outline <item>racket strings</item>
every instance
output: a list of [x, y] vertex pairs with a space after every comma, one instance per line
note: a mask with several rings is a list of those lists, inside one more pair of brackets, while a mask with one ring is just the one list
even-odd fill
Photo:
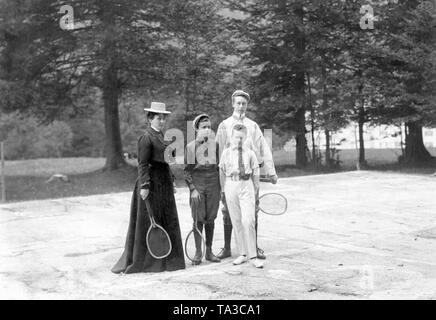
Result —
[[185, 245], [185, 254], [187, 258], [191, 261], [195, 261], [199, 259], [201, 260], [204, 257], [206, 248], [204, 237], [195, 229], [190, 232], [186, 238]]
[[[192, 262], [199, 262], [204, 258], [206, 249], [206, 243], [203, 234], [204, 224], [198, 221], [199, 205], [200, 207], [201, 203], [196, 203], [195, 214], [193, 223], [193, 227], [187, 236], [185, 242], [185, 254], [188, 259]], [[204, 211], [206, 209], [204, 206]], [[193, 205], [191, 202], [191, 206]], [[205, 202], [203, 205], [205, 206]]]
[[156, 227], [150, 226], [146, 239], [147, 241], [147, 245], [149, 252], [154, 258], [158, 259], [162, 259], [166, 257], [170, 254], [172, 249], [172, 245], [168, 234], [163, 228], [156, 224]]
[[285, 213], [287, 209], [287, 200], [283, 195], [276, 193], [269, 193], [262, 195], [259, 199], [259, 207], [264, 213], [272, 215], [280, 215]]
[[156, 223], [153, 217], [153, 212], [150, 203], [147, 198], [145, 201], [150, 220], [150, 226], [147, 232], [146, 238], [146, 242], [148, 250], [151, 256], [157, 259], [161, 259], [165, 258], [171, 254], [172, 248], [171, 240], [169, 235], [163, 227]]

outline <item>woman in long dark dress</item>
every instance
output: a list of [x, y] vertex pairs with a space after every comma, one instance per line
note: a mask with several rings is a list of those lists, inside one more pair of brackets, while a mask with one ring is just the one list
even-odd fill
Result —
[[[124, 252], [119, 260], [111, 270], [115, 273], [159, 272], [185, 269], [184, 253], [176, 205], [174, 197], [173, 175], [164, 157], [164, 151], [170, 142], [164, 141], [164, 136], [162, 132], [167, 116], [170, 112], [166, 111], [164, 104], [152, 102], [150, 109], [143, 109], [148, 111], [147, 119], [150, 123], [144, 135], [139, 138], [138, 145], [138, 174], [131, 202], [130, 219]], [[155, 221], [165, 229], [169, 235], [172, 246], [171, 254], [163, 259], [156, 259], [151, 256], [147, 248], [146, 235], [150, 223], [144, 199], [148, 198], [150, 202]]]

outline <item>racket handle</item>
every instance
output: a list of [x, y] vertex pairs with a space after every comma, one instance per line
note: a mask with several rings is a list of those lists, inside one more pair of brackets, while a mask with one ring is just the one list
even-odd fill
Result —
[[151, 205], [148, 198], [144, 199], [148, 213], [151, 225], [154, 227], [156, 227], [156, 224], [154, 219], [152, 210]]

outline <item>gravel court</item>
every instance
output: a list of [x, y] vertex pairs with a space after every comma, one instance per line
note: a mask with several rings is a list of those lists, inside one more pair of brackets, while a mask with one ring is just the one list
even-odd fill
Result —
[[[57, 299], [376, 299], [436, 299], [436, 293], [436, 187], [436, 177], [384, 172], [356, 171], [343, 173], [279, 179], [278, 185], [261, 184], [261, 194], [268, 192], [280, 192], [288, 198], [288, 213], [279, 217], [260, 214], [259, 231], [259, 244], [268, 254], [264, 270], [258, 270], [248, 264], [233, 266], [229, 258], [216, 265], [206, 262], [199, 266], [188, 265], [186, 270], [153, 274], [113, 275], [110, 269], [122, 252], [127, 228], [131, 192], [126, 193], [3, 204], [0, 208], [0, 298]], [[176, 197], [183, 238], [189, 232], [192, 223], [189, 209], [187, 188], [179, 188]], [[213, 250], [217, 252], [223, 243], [222, 216], [218, 213]]]

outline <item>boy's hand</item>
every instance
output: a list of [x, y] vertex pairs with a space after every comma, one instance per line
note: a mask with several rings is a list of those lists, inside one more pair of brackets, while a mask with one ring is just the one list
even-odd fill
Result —
[[221, 191], [220, 195], [220, 199], [224, 204], [225, 202], [225, 192], [223, 191]]
[[195, 189], [191, 192], [191, 195], [190, 195], [192, 203], [196, 206], [200, 203], [201, 197], [200, 193]]

